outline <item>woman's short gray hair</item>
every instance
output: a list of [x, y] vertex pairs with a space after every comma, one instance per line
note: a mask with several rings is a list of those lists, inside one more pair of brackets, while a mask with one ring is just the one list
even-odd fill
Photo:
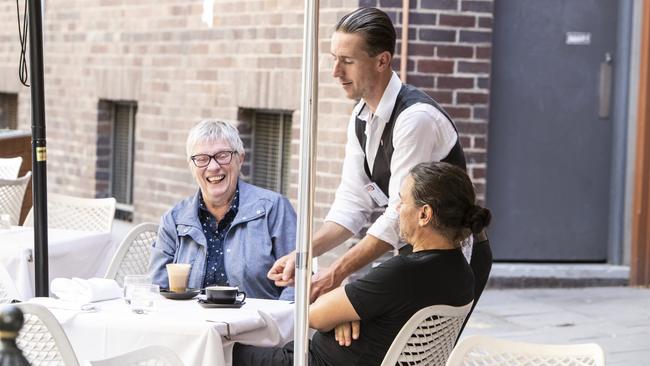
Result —
[[221, 140], [227, 141], [230, 145], [232, 149], [241, 155], [244, 154], [244, 150], [243, 143], [239, 135], [238, 129], [230, 123], [216, 120], [202, 120], [191, 129], [188, 135], [186, 146], [187, 158], [190, 159], [194, 148], [197, 144], [204, 142], [215, 142]]

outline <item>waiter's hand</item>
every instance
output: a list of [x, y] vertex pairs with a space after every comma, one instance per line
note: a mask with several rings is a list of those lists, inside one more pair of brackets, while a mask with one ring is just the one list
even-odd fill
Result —
[[277, 260], [267, 274], [267, 277], [272, 280], [273, 280], [276, 286], [281, 287], [291, 286], [294, 284], [295, 270], [295, 259], [296, 253], [293, 251]]
[[310, 303], [312, 303], [320, 296], [340, 286], [342, 279], [338, 279], [338, 276], [336, 276], [336, 271], [329, 269], [328, 270], [319, 272], [312, 276], [311, 290], [310, 295]]
[[356, 340], [359, 338], [360, 330], [360, 321], [356, 321], [348, 322], [336, 326], [334, 332], [335, 338], [338, 342], [340, 346], [351, 346], [352, 340]]

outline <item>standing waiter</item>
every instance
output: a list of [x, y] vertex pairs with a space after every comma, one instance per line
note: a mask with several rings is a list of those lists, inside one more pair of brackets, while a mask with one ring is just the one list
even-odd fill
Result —
[[[342, 87], [348, 98], [359, 100], [352, 113], [347, 130], [347, 141], [341, 181], [335, 199], [322, 227], [313, 236], [313, 255], [318, 256], [337, 246], [360, 231], [369, 221], [374, 207], [387, 207], [384, 213], [371, 225], [363, 239], [329, 267], [327, 271], [315, 275], [312, 281], [311, 301], [338, 286], [346, 277], [391, 249], [400, 247], [398, 215], [395, 207], [399, 201], [399, 188], [402, 180], [413, 166], [425, 161], [444, 161], [465, 168], [465, 160], [456, 129], [448, 114], [428, 95], [412, 86], [403, 84], [391, 67], [396, 40], [396, 32], [388, 14], [374, 8], [360, 8], [344, 16], [337, 24], [331, 43], [331, 53], [334, 61], [333, 76]], [[290, 285], [294, 281], [295, 256], [294, 252], [277, 260], [268, 275], [279, 286]]]

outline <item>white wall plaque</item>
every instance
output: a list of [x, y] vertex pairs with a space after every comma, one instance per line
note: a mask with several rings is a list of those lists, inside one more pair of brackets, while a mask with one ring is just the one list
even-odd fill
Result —
[[566, 44], [569, 45], [589, 45], [591, 42], [591, 33], [587, 32], [567, 32], [566, 35]]

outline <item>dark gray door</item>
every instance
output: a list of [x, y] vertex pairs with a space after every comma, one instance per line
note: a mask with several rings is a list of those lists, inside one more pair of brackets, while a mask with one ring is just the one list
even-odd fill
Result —
[[494, 217], [490, 232], [495, 259], [514, 261], [606, 261], [607, 255], [611, 148], [611, 119], [607, 106], [610, 101], [607, 68], [616, 64], [614, 59], [610, 64], [604, 63], [607, 56], [615, 53], [617, 6], [615, 0], [497, 0], [495, 4], [493, 56], [488, 156], [487, 203]]

